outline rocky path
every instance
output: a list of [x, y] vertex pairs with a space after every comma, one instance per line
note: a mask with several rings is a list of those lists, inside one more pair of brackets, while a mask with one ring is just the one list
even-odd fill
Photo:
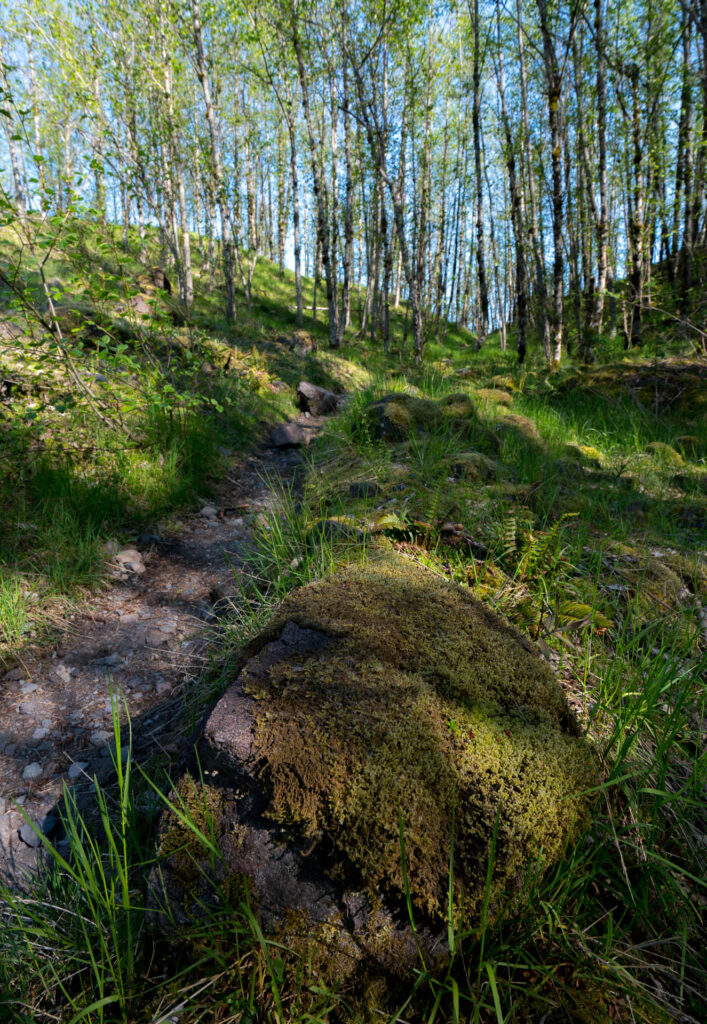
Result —
[[56, 805], [64, 784], [89, 789], [96, 774], [102, 780], [113, 774], [111, 691], [125, 701], [132, 722], [134, 746], [143, 764], [156, 749], [176, 758], [190, 730], [185, 718], [185, 693], [202, 672], [208, 650], [208, 629], [220, 601], [238, 593], [237, 573], [255, 520], [278, 500], [267, 480], [292, 480], [299, 457], [292, 448], [261, 450], [232, 470], [214, 502], [183, 522], [175, 537], [142, 536], [133, 549], [113, 550], [114, 583], [96, 595], [90, 613], [69, 621], [60, 644], [39, 656], [19, 663], [0, 680], [0, 872], [14, 877], [34, 865], [40, 841], [17, 806], [49, 836], [57, 826]]

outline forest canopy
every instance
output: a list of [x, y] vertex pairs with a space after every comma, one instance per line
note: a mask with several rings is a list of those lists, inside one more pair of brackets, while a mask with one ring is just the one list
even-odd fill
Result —
[[707, 130], [707, 10], [695, 0], [571, 0], [469, 0], [465, 3], [391, 0], [266, 0], [260, 3], [148, 0], [135, 6], [107, 0], [6, 2], [0, 37], [3, 200], [5, 217], [76, 212], [123, 225], [124, 241], [157, 225], [186, 310], [193, 304], [192, 235], [203, 237], [202, 267], [223, 274], [225, 314], [237, 319], [236, 288], [249, 300], [258, 256], [295, 268], [297, 316], [302, 323], [302, 273], [323, 281], [332, 347], [339, 347], [350, 319], [352, 290], [367, 285], [362, 327], [389, 344], [391, 305], [407, 304], [415, 356], [452, 321], [471, 329], [478, 347], [497, 329], [504, 348], [511, 333], [522, 361], [530, 337], [537, 338], [549, 366], [558, 366], [568, 343], [589, 361], [605, 333], [623, 332], [626, 348], [641, 345], [644, 311], [660, 303], [656, 269], [676, 294], [668, 314], [701, 329], [703, 313], [693, 292], [700, 249], [705, 240], [705, 134]]

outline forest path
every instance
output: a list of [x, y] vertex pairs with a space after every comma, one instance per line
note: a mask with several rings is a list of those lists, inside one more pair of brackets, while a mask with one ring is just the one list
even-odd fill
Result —
[[216, 606], [239, 593], [238, 574], [257, 519], [278, 504], [276, 481], [293, 482], [300, 456], [296, 450], [262, 448], [234, 465], [221, 484], [213, 501], [183, 521], [170, 538], [148, 537], [134, 554], [120, 552], [114, 582], [91, 598], [90, 610], [69, 622], [59, 644], [21, 662], [0, 680], [0, 873], [13, 878], [34, 867], [39, 840], [21, 812], [50, 836], [58, 823], [57, 805], [64, 784], [75, 787], [77, 796], [93, 788], [94, 775], [102, 782], [116, 776], [111, 747], [113, 736], [111, 692], [115, 691], [131, 716], [134, 750], [143, 765], [156, 750], [176, 760], [195, 723], [188, 722], [186, 697], [208, 662], [209, 624], [214, 622]]

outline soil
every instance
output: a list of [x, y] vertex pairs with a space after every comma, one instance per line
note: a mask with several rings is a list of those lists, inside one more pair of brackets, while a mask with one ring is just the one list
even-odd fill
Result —
[[[130, 716], [134, 759], [144, 765], [155, 752], [177, 763], [197, 724], [189, 719], [189, 693], [198, 687], [212, 646], [216, 640], [218, 615], [241, 593], [238, 578], [255, 520], [278, 501], [273, 479], [293, 480], [300, 456], [295, 449], [261, 449], [232, 468], [214, 501], [183, 522], [169, 537], [143, 536], [133, 545], [139, 556], [114, 559], [114, 579], [106, 589], [93, 595], [89, 610], [64, 623], [60, 643], [25, 658], [0, 680], [0, 874], [19, 880], [24, 872], [35, 869], [39, 839], [27, 820], [61, 843], [57, 806], [64, 786], [73, 787], [78, 798], [93, 789], [94, 776], [102, 783], [115, 776], [111, 693], [119, 695], [122, 723]], [[121, 743], [127, 744], [127, 729], [122, 730]]]

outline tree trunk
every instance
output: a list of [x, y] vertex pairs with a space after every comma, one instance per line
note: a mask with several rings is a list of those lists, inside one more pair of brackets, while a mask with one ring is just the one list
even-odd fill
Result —
[[475, 346], [478, 351], [485, 341], [488, 325], [488, 317], [489, 307], [483, 220], [483, 180], [481, 162], [481, 98], [480, 94], [481, 66], [479, 20], [479, 0], [474, 0], [473, 9], [473, 31], [474, 45], [473, 68], [473, 98], [472, 119], [475, 177], [476, 229], [476, 250], [479, 293], [479, 310], [477, 324], [477, 336]]
[[334, 277], [330, 256], [330, 235], [328, 217], [328, 192], [322, 169], [317, 140], [314, 131], [314, 126], [310, 101], [309, 86], [299, 34], [294, 5], [291, 9], [291, 24], [292, 42], [294, 47], [310, 148], [310, 154], [313, 177], [313, 186], [317, 215], [317, 248], [323, 264], [325, 276], [329, 317], [329, 342], [331, 348], [337, 348], [339, 343], [338, 324], [338, 309]]
[[224, 273], [226, 293], [226, 317], [229, 322], [234, 322], [236, 317], [235, 290], [233, 271], [233, 238], [230, 211], [228, 205], [215, 109], [212, 100], [203, 42], [203, 32], [200, 9], [200, 0], [191, 0], [192, 26], [197, 55], [197, 72], [202, 88], [211, 149], [212, 171], [215, 192], [220, 214]]
[[564, 273], [562, 236], [563, 214], [562, 145], [560, 109], [562, 78], [548, 19], [547, 0], [536, 0], [539, 15], [543, 47], [543, 64], [548, 93], [548, 109], [551, 146], [552, 186], [552, 224], [554, 253], [553, 268], [553, 300], [551, 310], [551, 364], [554, 369], [558, 368], [562, 358]]

